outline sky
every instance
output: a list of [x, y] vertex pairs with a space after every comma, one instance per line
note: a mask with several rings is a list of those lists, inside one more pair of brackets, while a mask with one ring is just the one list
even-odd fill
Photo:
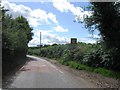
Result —
[[[40, 2], [12, 2], [5, 0], [3, 1], [2, 2], [2, 7], [3, 5], [6, 9], [10, 9], [9, 10], [8, 14], [12, 14], [13, 18], [15, 18], [22, 15], [23, 16], [28, 20], [30, 27], [34, 28], [33, 29], [32, 31], [34, 35], [32, 40], [28, 43], [28, 46], [35, 46], [39, 45], [40, 41], [40, 31], [41, 33], [42, 41], [41, 41], [43, 45], [48, 44], [52, 45], [53, 44], [63, 44], [70, 43], [70, 38], [77, 38], [77, 41], [81, 42], [90, 43], [95, 43], [97, 39], [93, 39], [95, 38], [99, 38], [98, 34], [100, 33], [96, 30], [96, 32], [94, 32], [94, 35], [91, 35], [88, 30], [88, 29], [85, 28], [84, 23], [78, 23], [76, 18], [76, 16], [79, 17], [79, 21], [81, 21], [82, 22], [86, 16], [90, 16], [92, 15], [92, 11], [88, 11], [87, 9], [84, 9], [90, 5], [90, 3], [88, 2], [70, 2], [67, 0], [60, 0], [58, 3], [58, 0], [53, 0], [50, 2], [38, 1]], [[76, 19], [76, 22], [73, 21], [75, 21]], [[93, 38], [91, 37], [95, 37]]]

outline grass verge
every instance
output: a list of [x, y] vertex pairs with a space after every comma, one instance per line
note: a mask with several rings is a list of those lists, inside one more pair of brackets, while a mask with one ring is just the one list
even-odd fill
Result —
[[69, 61], [65, 62], [64, 60], [59, 60], [59, 64], [60, 63], [63, 65], [70, 66], [68, 67], [80, 70], [84, 70], [96, 73], [100, 74], [104, 76], [110, 77], [118, 79], [120, 79], [120, 72], [116, 72], [109, 70], [108, 70], [104, 68], [96, 68], [90, 67], [86, 65], [78, 63], [74, 61]]

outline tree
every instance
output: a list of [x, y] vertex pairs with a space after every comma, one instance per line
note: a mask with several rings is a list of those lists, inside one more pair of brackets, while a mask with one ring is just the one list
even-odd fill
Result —
[[29, 25], [27, 20], [22, 16], [18, 17], [15, 19], [13, 19], [11, 15], [7, 15], [3, 14], [4, 15], [3, 17], [3, 21], [2, 25], [3, 29], [2, 33], [3, 37], [3, 41], [2, 45], [3, 43], [3, 48], [15, 50], [25, 50], [27, 49], [27, 45], [28, 43], [32, 38], [33, 33], [32, 32], [31, 33], [32, 29]]
[[93, 10], [93, 14], [92, 16], [85, 19], [86, 27], [90, 29], [91, 30], [93, 30], [98, 29], [100, 32], [101, 37], [102, 35], [102, 40], [105, 41], [107, 48], [111, 48], [116, 47], [114, 48], [119, 48], [120, 44], [120, 36], [119, 38], [120, 34], [120, 14], [119, 7], [118, 7], [120, 4], [120, 3], [108, 2], [100, 2], [102, 3], [96, 2], [91, 2], [92, 6], [91, 7], [92, 12]]
[[101, 40], [104, 44], [104, 46], [106, 49], [106, 51], [109, 51], [110, 55], [111, 53], [112, 59], [108, 61], [110, 62], [108, 63], [111, 63], [111, 68], [115, 69], [116, 70], [120, 70], [120, 9], [119, 5], [120, 7], [120, 2], [91, 2], [91, 5], [90, 10], [93, 11], [92, 16], [85, 18], [85, 20], [84, 20], [86, 28], [87, 28], [91, 31], [97, 30], [96, 29], [100, 31], [101, 39]]
[[2, 12], [2, 60], [3, 76], [10, 71], [18, 66], [24, 63], [22, 62], [25, 62], [25, 59], [28, 48], [28, 43], [32, 38], [33, 33], [32, 32], [31, 33], [32, 29], [29, 25], [27, 20], [22, 16], [20, 16], [14, 19], [13, 20], [12, 15], [9, 15], [5, 13], [9, 10], [5, 10], [3, 7], [2, 9], [1, 7], [0, 12]]
[[16, 25], [20, 25], [16, 27], [18, 27], [18, 29], [19, 29], [27, 35], [27, 44], [32, 38], [33, 33], [31, 31], [33, 30], [29, 25], [27, 20], [22, 16], [21, 16], [19, 17], [18, 17], [14, 20], [16, 20]]

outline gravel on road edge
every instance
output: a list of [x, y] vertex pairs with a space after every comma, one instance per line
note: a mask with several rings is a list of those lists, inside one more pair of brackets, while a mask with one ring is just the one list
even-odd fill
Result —
[[43, 58], [55, 65], [61, 68], [62, 69], [63, 69], [70, 72], [75, 75], [80, 77], [94, 84], [99, 88], [119, 88], [119, 90], [120, 90], [120, 79], [117, 79], [103, 76], [103, 75], [92, 72], [87, 71], [83, 70], [76, 70], [72, 68], [71, 68], [68, 66], [62, 65], [56, 60], [49, 59], [47, 58]]

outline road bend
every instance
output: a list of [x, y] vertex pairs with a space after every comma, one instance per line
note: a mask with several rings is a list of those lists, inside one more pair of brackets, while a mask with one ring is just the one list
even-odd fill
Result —
[[77, 77], [75, 76], [71, 73], [66, 71], [65, 70], [60, 68], [46, 60], [45, 59], [33, 56], [28, 55], [26, 56], [30, 59], [29, 60], [19, 71], [19, 74], [16, 75], [14, 80], [13, 81], [10, 85], [9, 88], [95, 88], [95, 86], [91, 83], [81, 78], [78, 79], [74, 77]]

